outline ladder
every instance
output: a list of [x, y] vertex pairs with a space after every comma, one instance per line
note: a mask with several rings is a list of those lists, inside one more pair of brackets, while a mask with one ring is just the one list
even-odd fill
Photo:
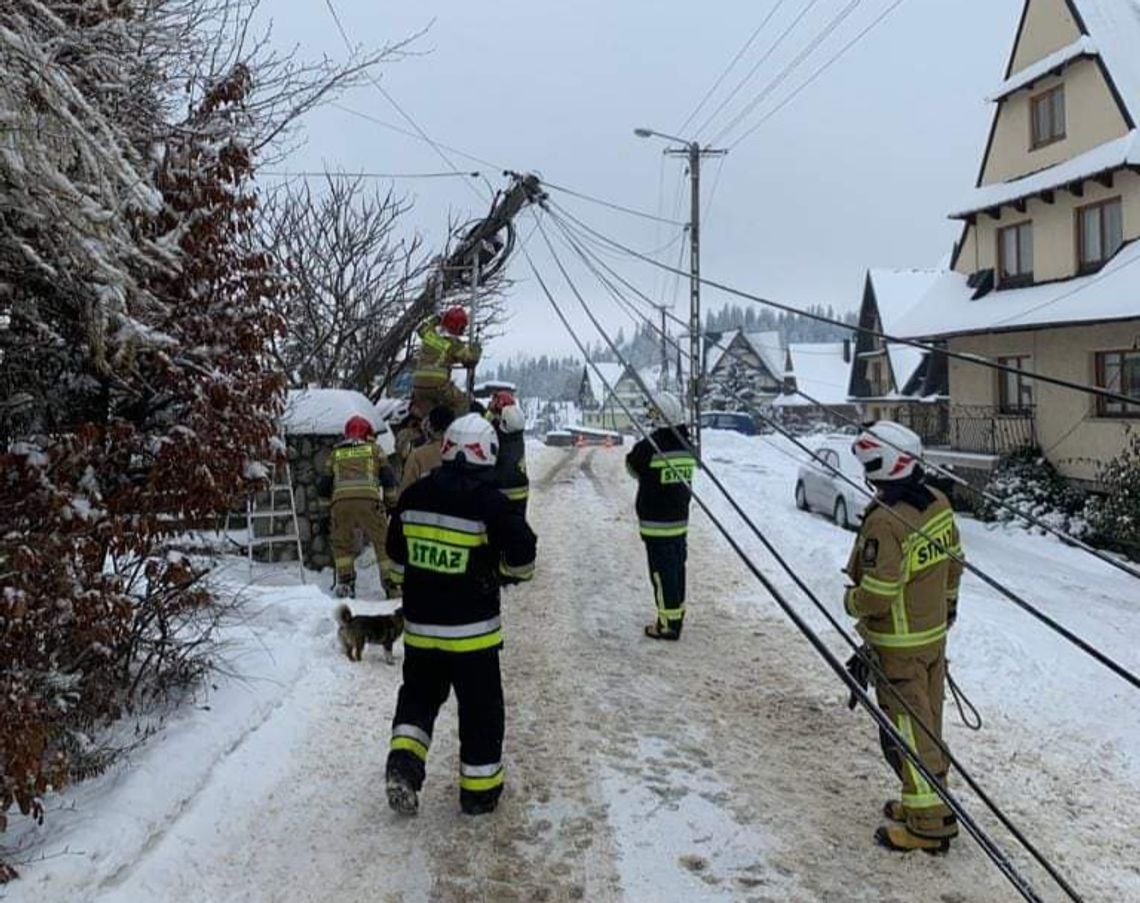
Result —
[[[290, 463], [286, 459], [274, 464], [269, 487], [259, 492], [250, 493], [246, 500], [246, 544], [249, 573], [249, 581], [253, 583], [254, 559], [254, 549], [260, 547], [292, 544], [296, 546], [297, 565], [301, 583], [305, 583], [303, 555]], [[267, 525], [264, 531], [257, 530], [256, 526], [259, 522]], [[265, 506], [260, 503], [261, 496], [266, 496], [267, 500]]]

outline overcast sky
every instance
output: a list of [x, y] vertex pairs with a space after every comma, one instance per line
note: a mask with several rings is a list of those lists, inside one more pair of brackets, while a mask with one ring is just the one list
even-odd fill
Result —
[[[688, 192], [681, 160], [663, 158], [664, 142], [634, 137], [636, 125], [675, 133], [769, 12], [775, 14], [683, 135], [731, 149], [724, 161], [705, 161], [701, 272], [708, 277], [796, 305], [822, 303], [849, 310], [857, 306], [866, 267], [934, 267], [949, 253], [959, 227], [944, 216], [974, 184], [993, 108], [984, 99], [1001, 81], [1023, 0], [906, 0], [826, 72], [745, 139], [740, 138], [895, 0], [714, 0], [702, 4], [675, 0], [500, 0], [493, 2], [332, 0], [353, 42], [375, 48], [431, 27], [415, 45], [423, 54], [383, 68], [380, 80], [391, 95], [431, 138], [495, 164], [494, 168], [448, 153], [459, 169], [477, 168], [497, 188], [505, 183], [497, 168], [537, 171], [552, 182], [672, 219], [688, 219]], [[439, 172], [448, 168], [431, 146], [332, 106], [308, 117], [301, 146], [282, 168], [390, 172]], [[511, 324], [490, 350], [499, 359], [520, 351], [570, 353], [574, 347], [518, 256], [512, 263]], [[324, 0], [269, 0], [274, 45], [306, 57], [345, 56], [346, 50]], [[396, 182], [417, 204], [406, 225], [441, 243], [450, 212], [465, 217], [482, 214], [488, 189], [480, 180], [442, 179]], [[681, 236], [674, 228], [629, 216], [555, 192], [553, 197], [599, 230], [640, 249], [653, 250]], [[668, 302], [676, 289], [677, 315], [687, 316], [688, 292], [645, 265], [614, 262], [632, 282]], [[342, 106], [408, 129], [407, 120], [370, 84], [343, 97]], [[633, 325], [578, 268], [573, 276], [611, 330]], [[855, 11], [774, 91], [769, 85], [852, 2]], [[806, 8], [807, 13], [706, 127], [705, 121]], [[706, 287], [702, 299], [704, 310], [718, 308], [726, 298]], [[732, 120], [766, 89], [769, 95], [726, 131]], [[579, 314], [573, 321], [590, 342], [597, 340]], [[662, 256], [675, 265], [681, 247], [675, 242]], [[554, 277], [548, 255], [539, 254], [540, 268]], [[568, 307], [575, 303], [563, 288], [558, 294]]]

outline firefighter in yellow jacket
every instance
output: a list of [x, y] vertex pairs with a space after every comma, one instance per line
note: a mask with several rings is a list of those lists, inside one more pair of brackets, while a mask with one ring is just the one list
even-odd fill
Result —
[[[876, 687], [879, 706], [929, 771], [945, 786], [949, 763], [937, 744], [914, 720], [919, 719], [941, 741], [947, 634], [956, 617], [958, 588], [962, 570], [960, 537], [947, 497], [925, 484], [921, 466], [922, 444], [917, 434], [897, 423], [881, 420], [858, 436], [852, 447], [877, 495], [867, 511], [845, 572], [854, 584], [846, 591], [845, 610], [858, 620], [857, 628], [890, 685]], [[892, 850], [944, 852], [958, 832], [956, 819], [919, 770], [906, 758], [887, 734], [881, 734], [884, 757], [902, 780], [901, 798], [887, 801], [882, 812], [893, 823], [879, 828], [874, 837], [879, 844]]]
[[360, 530], [372, 544], [376, 555], [383, 587], [388, 598], [398, 595], [398, 587], [392, 578], [393, 565], [386, 552], [387, 517], [384, 506], [394, 507], [396, 499], [396, 482], [383, 451], [373, 441], [373, 427], [365, 417], [357, 415], [348, 419], [344, 428], [345, 439], [334, 447], [328, 459], [322, 494], [331, 495], [331, 537], [336, 573], [337, 596], [353, 596], [355, 592], [355, 562], [354, 543], [356, 530]]
[[469, 405], [466, 396], [451, 380], [452, 366], [474, 367], [479, 360], [481, 352], [477, 343], [464, 342], [462, 337], [468, 326], [468, 317], [464, 308], [456, 306], [425, 320], [418, 330], [420, 347], [413, 373], [412, 390], [412, 409], [417, 416], [425, 418], [431, 409], [441, 404], [450, 407], [457, 417], [467, 413]]

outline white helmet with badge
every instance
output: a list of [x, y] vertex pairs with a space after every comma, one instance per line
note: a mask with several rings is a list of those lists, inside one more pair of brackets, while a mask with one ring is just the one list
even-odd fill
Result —
[[648, 417], [654, 425], [659, 427], [678, 426], [684, 425], [686, 421], [684, 409], [679, 399], [674, 393], [666, 391], [657, 391], [651, 397], [646, 408]]
[[889, 482], [907, 479], [913, 474], [922, 457], [923, 451], [921, 437], [906, 427], [894, 421], [878, 421], [859, 434], [852, 446], [852, 451], [863, 466], [866, 478], [873, 482]]
[[441, 456], [443, 461], [464, 464], [474, 467], [494, 467], [498, 453], [498, 439], [493, 426], [483, 417], [477, 414], [468, 414], [454, 420], [445, 432], [441, 447]]

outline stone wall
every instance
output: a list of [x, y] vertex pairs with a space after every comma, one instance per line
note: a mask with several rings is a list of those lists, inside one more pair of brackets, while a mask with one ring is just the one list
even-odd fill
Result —
[[287, 441], [302, 548], [305, 566], [310, 569], [319, 570], [333, 565], [333, 558], [328, 536], [328, 501], [320, 498], [318, 491], [318, 480], [325, 471], [325, 465], [332, 448], [344, 437], [338, 435], [327, 435], [288, 436]]

